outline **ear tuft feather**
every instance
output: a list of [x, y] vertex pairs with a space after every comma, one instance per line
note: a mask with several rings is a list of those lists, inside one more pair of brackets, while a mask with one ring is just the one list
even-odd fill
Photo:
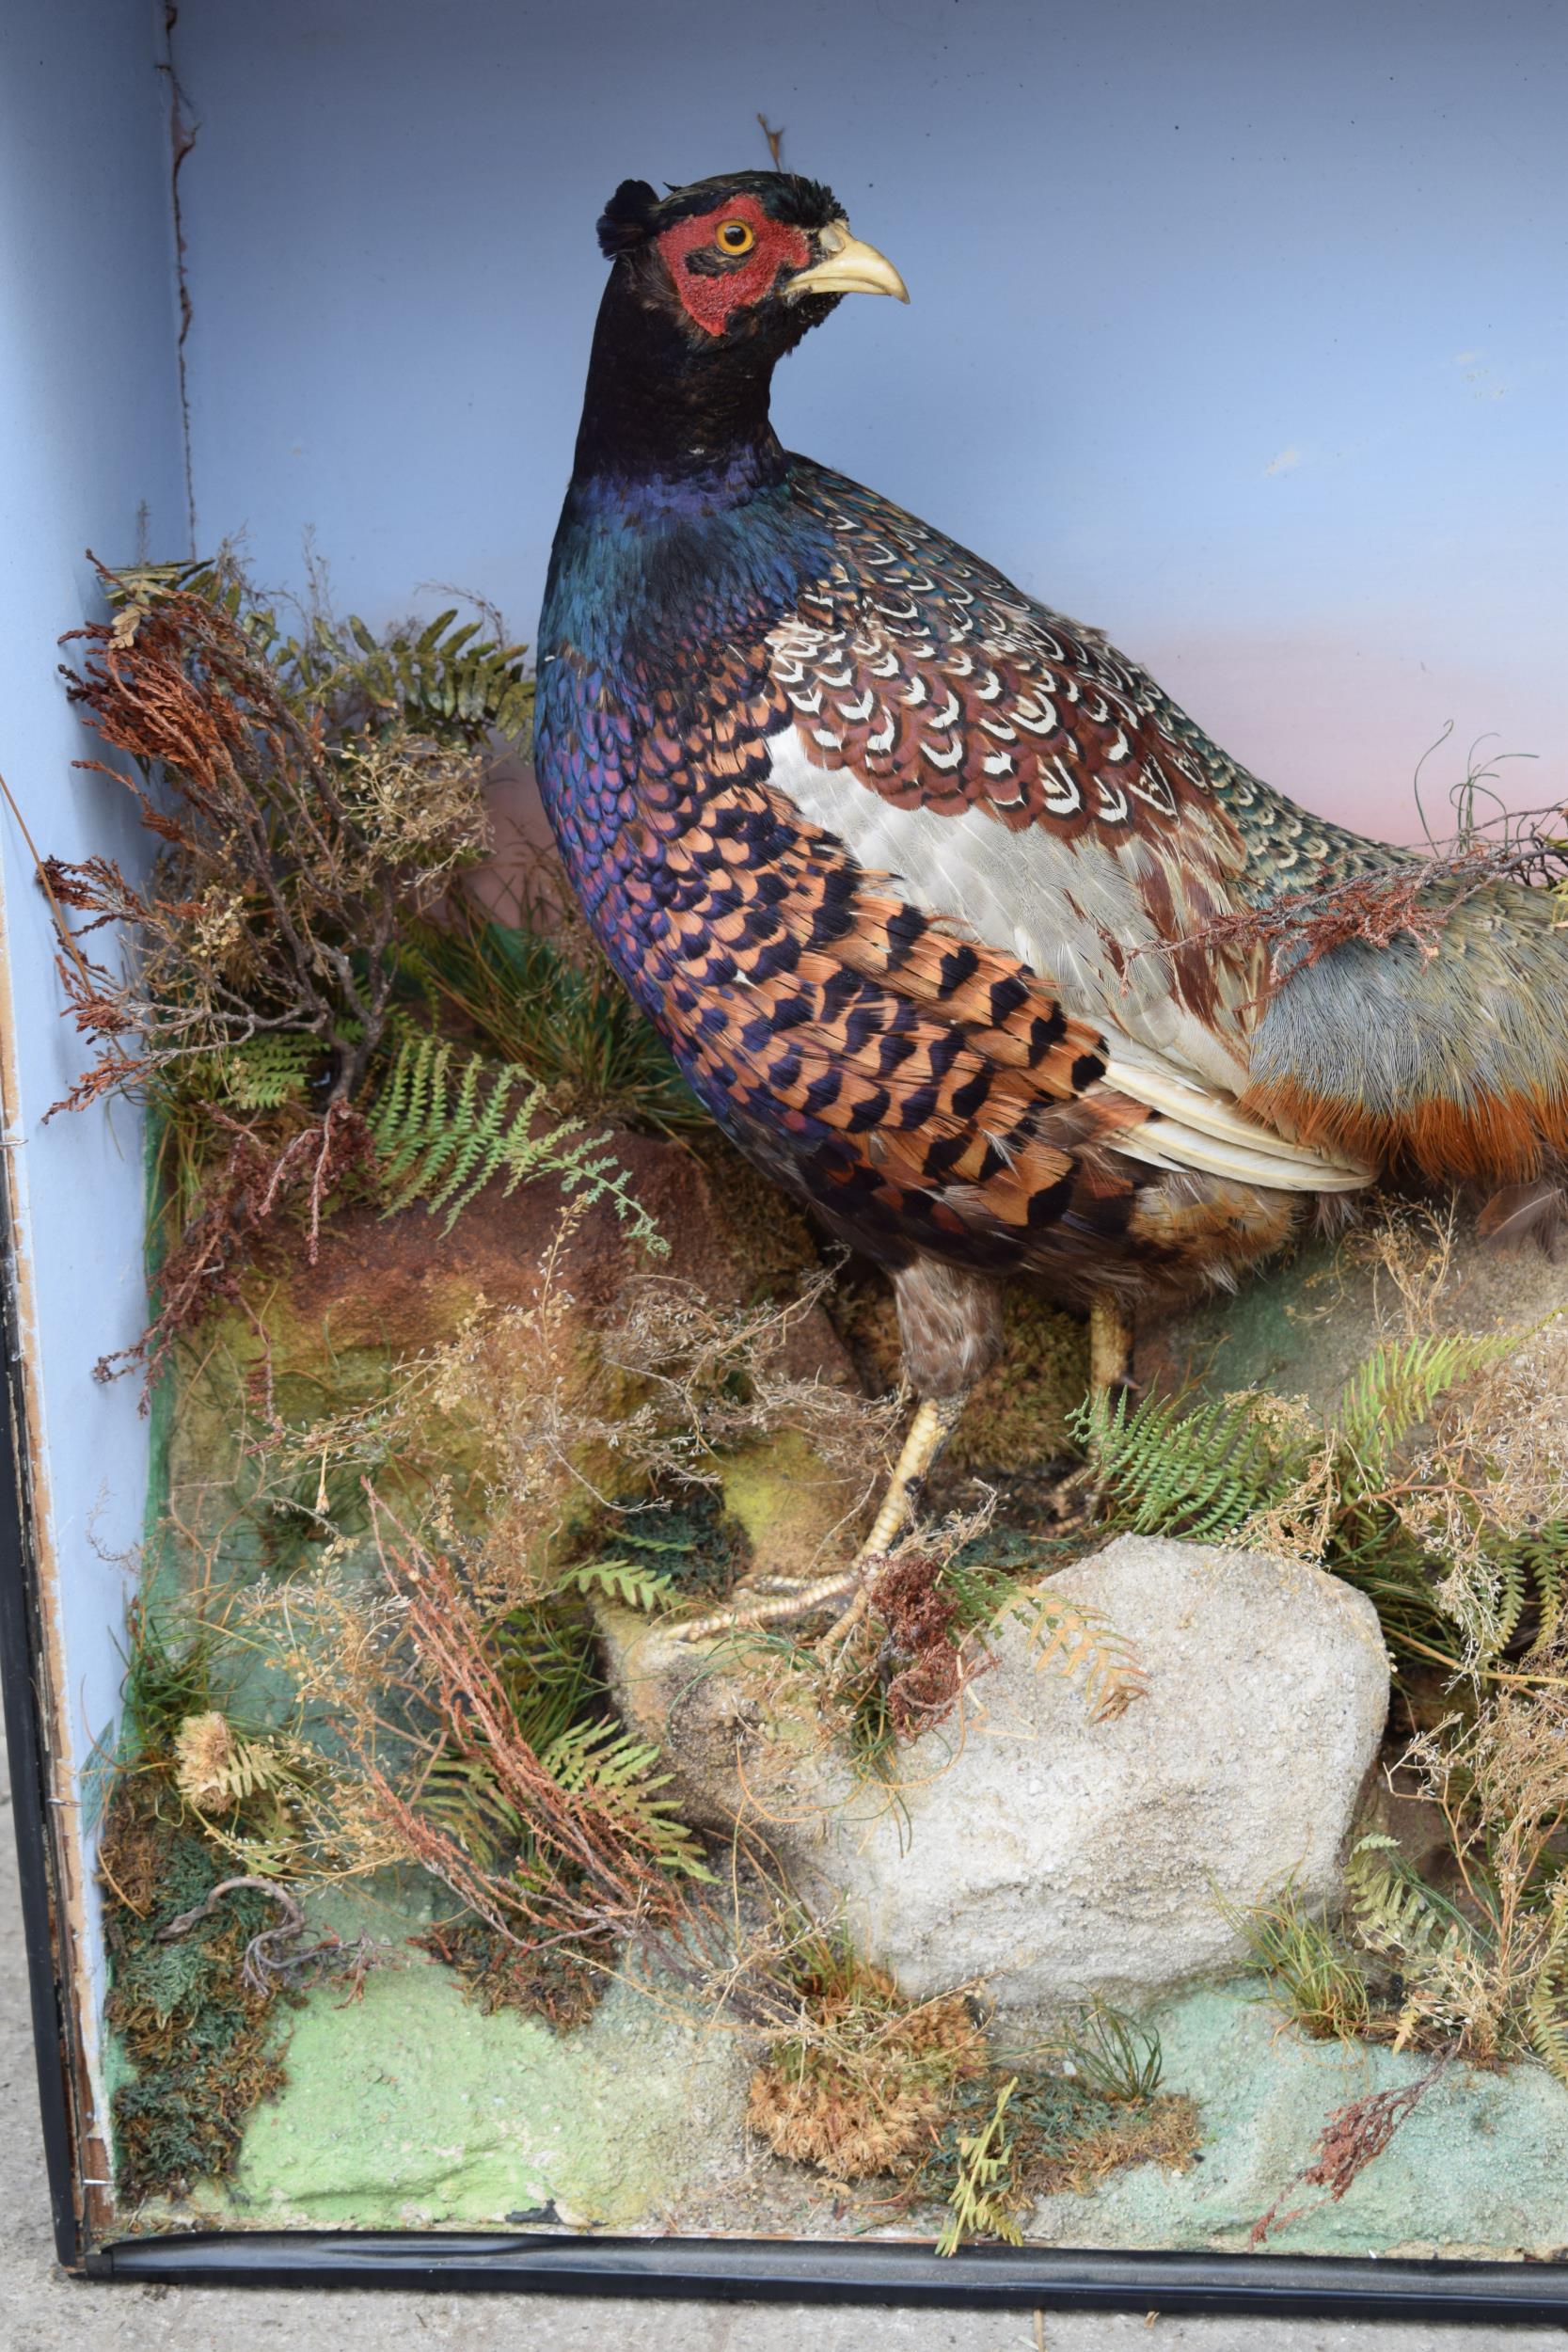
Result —
[[607, 258], [612, 258], [643, 243], [650, 234], [658, 199], [655, 189], [643, 180], [626, 180], [618, 186], [596, 224], [600, 249]]

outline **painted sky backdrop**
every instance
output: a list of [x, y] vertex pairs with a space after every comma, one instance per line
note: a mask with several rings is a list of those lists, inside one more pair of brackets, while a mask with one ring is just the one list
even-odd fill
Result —
[[853, 299], [780, 371], [774, 411], [784, 439], [911, 506], [1141, 659], [1227, 747], [1307, 803], [1375, 833], [1411, 834], [1410, 771], [1448, 722], [1455, 739], [1430, 767], [1436, 803], [1472, 737], [1541, 757], [1505, 771], [1516, 806], [1568, 790], [1568, 342], [1565, 339], [1568, 23], [1554, 0], [1332, 0], [1307, 10], [1255, 0], [796, 0], [768, 9], [727, 0], [205, 0], [180, 12], [177, 51], [198, 135], [182, 179], [192, 322], [187, 346], [195, 501], [201, 545], [244, 527], [261, 578], [298, 583], [303, 533], [312, 529], [341, 600], [384, 619], [439, 580], [480, 588], [532, 635], [602, 278], [592, 223], [620, 177], [680, 181], [766, 160], [755, 111], [784, 126], [785, 165], [828, 181], [908, 278], [913, 307]]
[[[144, 1521], [150, 1424], [138, 1414], [138, 1378], [99, 1381], [93, 1362], [132, 1345], [146, 1323], [143, 1140], [138, 1111], [125, 1101], [44, 1120], [85, 1067], [87, 1045], [64, 1012], [51, 909], [36, 882], [32, 845], [69, 861], [103, 853], [136, 868], [146, 845], [128, 793], [73, 764], [94, 749], [61, 688], [59, 635], [102, 612], [101, 590], [84, 548], [134, 550], [140, 508], [151, 533], [179, 542], [183, 497], [166, 121], [154, 63], [154, 22], [120, 0], [8, 0], [0, 12], [0, 771], [26, 825], [0, 805], [0, 1029], [10, 1223], [8, 1276], [26, 1348], [28, 1462], [40, 1534], [38, 1574], [52, 1625], [67, 1643], [60, 1690], [65, 1736], [52, 1726], [55, 1804], [70, 1805], [70, 1775], [94, 1750], [112, 1754], [125, 1676], [124, 1609]], [[94, 2065], [100, 2020], [96, 2000], [77, 2008], [78, 2026]], [[76, 1881], [82, 1909], [96, 1922], [101, 1894], [89, 1865]]]

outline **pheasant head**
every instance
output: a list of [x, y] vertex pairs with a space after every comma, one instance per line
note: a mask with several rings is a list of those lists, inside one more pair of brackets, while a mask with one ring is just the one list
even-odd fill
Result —
[[792, 175], [754, 171], [720, 176], [658, 195], [645, 181], [626, 181], [617, 188], [597, 223], [600, 246], [614, 264], [600, 310], [578, 453], [578, 471], [650, 470], [679, 475], [755, 440], [765, 429], [772, 366], [850, 292], [883, 294], [909, 300], [901, 277], [886, 257], [852, 235], [842, 206], [825, 185]]

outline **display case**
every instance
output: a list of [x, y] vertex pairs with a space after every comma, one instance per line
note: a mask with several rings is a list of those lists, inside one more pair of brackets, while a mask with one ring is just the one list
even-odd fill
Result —
[[[1568, 1273], [1551, 1253], [1550, 1149], [1509, 1185], [1394, 1184], [1345, 1228], [1280, 1212], [1280, 1250], [1243, 1284], [1149, 1307], [1109, 1380], [1078, 1294], [1009, 1293], [1005, 1346], [901, 1527], [857, 1551], [907, 1420], [890, 1276], [760, 1174], [585, 930], [533, 784], [534, 635], [604, 275], [594, 222], [618, 183], [770, 167], [820, 179], [908, 280], [911, 308], [847, 302], [778, 380], [780, 432], [1126, 646], [1231, 755], [1299, 803], [1287, 861], [1344, 828], [1435, 855], [1439, 919], [1335, 898], [1333, 936], [1262, 940], [1260, 972], [1350, 953], [1428, 970], [1479, 891], [1531, 893], [1546, 1027], [1563, 872], [1560, 412], [1544, 300], [1562, 89], [1545, 11], [1521, 18], [1511, 63], [1457, 7], [1277, 17], [1115, 3], [1081, 22], [1004, 0], [736, 19], [709, 5], [570, 13], [511, 5], [29, 6], [0, 28], [6, 554], [0, 572], [0, 1036], [9, 1436], [0, 1629], [45, 2139], [60, 2262], [90, 2276], [1556, 2319], [1568, 2227], [1568, 1723], [1558, 1621], [1568, 1554]], [[847, 1619], [793, 1603], [861, 1575]]]

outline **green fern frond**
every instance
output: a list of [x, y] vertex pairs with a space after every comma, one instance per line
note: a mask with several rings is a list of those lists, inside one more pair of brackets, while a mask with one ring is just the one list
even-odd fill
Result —
[[656, 1769], [662, 1759], [656, 1744], [642, 1740], [614, 1721], [573, 1724], [551, 1746], [541, 1759], [561, 1786], [573, 1793], [590, 1789], [603, 1802], [631, 1798], [637, 1810], [644, 1798], [655, 1804], [669, 1802], [654, 1799], [652, 1792], [668, 1785], [674, 1775]]
[[1075, 1434], [1095, 1460], [1121, 1523], [1132, 1532], [1217, 1543], [1240, 1531], [1252, 1517], [1282, 1500], [1296, 1482], [1302, 1467], [1296, 1447], [1282, 1443], [1275, 1422], [1252, 1396], [1224, 1399], [1184, 1411], [1180, 1402], [1151, 1396], [1132, 1406], [1124, 1391], [1110, 1407], [1097, 1397], [1075, 1416]]
[[416, 1808], [483, 1868], [495, 1870], [503, 1853], [521, 1837], [523, 1823], [499, 1789], [493, 1772], [483, 1759], [443, 1753], [433, 1759], [420, 1785]]
[[495, 1060], [525, 1069], [576, 1111], [673, 1134], [702, 1130], [709, 1123], [667, 1047], [599, 952], [551, 927], [546, 906], [509, 925], [487, 919], [468, 904], [447, 913], [439, 924], [427, 921], [409, 925], [398, 950], [403, 986], [430, 1008], [447, 1008]]
[[605, 1685], [595, 1671], [592, 1628], [582, 1616], [528, 1602], [504, 1614], [487, 1629], [487, 1640], [516, 1732], [541, 1756], [572, 1723], [601, 1705]]
[[1342, 1391], [1336, 1418], [1339, 1435], [1362, 1456], [1381, 1465], [1411, 1429], [1428, 1418], [1447, 1393], [1478, 1372], [1513, 1353], [1520, 1343], [1517, 1334], [1428, 1336], [1403, 1343], [1386, 1342], [1366, 1359]]
[[663, 1868], [699, 1880], [711, 1880], [693, 1833], [679, 1818], [676, 1801], [656, 1793], [671, 1784], [673, 1774], [657, 1769], [662, 1760], [658, 1748], [612, 1722], [573, 1724], [546, 1749], [540, 1761], [568, 1793], [591, 1793], [597, 1804], [640, 1837]]
[[1465, 1916], [1419, 1876], [1390, 1836], [1375, 1832], [1359, 1839], [1346, 1865], [1346, 1883], [1361, 1937], [1370, 1948], [1410, 1963], [1458, 1947], [1475, 1933]]
[[316, 697], [354, 695], [413, 732], [446, 738], [455, 732], [474, 743], [492, 731], [525, 739], [531, 723], [534, 682], [524, 674], [525, 645], [483, 635], [481, 621], [460, 622], [457, 608], [448, 608], [419, 631], [395, 628], [377, 637], [356, 614], [343, 626], [319, 618], [305, 641], [290, 640], [283, 651], [291, 665], [310, 678]]
[[539, 1125], [546, 1101], [544, 1088], [516, 1067], [493, 1064], [428, 1031], [403, 1027], [395, 1054], [366, 1115], [380, 1159], [387, 1215], [421, 1203], [431, 1213], [445, 1212], [444, 1230], [450, 1231], [462, 1212], [495, 1178], [504, 1175], [503, 1198], [524, 1182], [546, 1177], [591, 1204], [607, 1199], [636, 1239], [661, 1254], [668, 1248], [630, 1188], [629, 1175], [604, 1147], [609, 1137], [585, 1136], [579, 1120]]
[[416, 734], [479, 746], [493, 731], [525, 741], [531, 730], [535, 683], [526, 673], [526, 644], [507, 641], [498, 614], [481, 603], [482, 619], [460, 622], [457, 607], [443, 611], [422, 628], [394, 627], [377, 635], [357, 614], [341, 621], [325, 612], [313, 614], [301, 636], [286, 635], [276, 612], [252, 591], [231, 552], [221, 549], [215, 558], [191, 563], [124, 567], [106, 583], [110, 601], [130, 627], [137, 614], [176, 592], [195, 596], [229, 613], [299, 704], [346, 706], [357, 721], [398, 724]]
[[[562, 1579], [562, 1588], [587, 1593], [597, 1589], [628, 1608], [652, 1613], [672, 1604], [679, 1596], [673, 1578], [626, 1559], [610, 1558], [588, 1563], [570, 1568]], [[662, 1546], [658, 1549], [679, 1549], [674, 1546]]]
[[1568, 1587], [1568, 1519], [1556, 1518], [1519, 1535], [1487, 1541], [1487, 1560], [1498, 1581], [1498, 1647], [1513, 1641], [1527, 1606], [1533, 1600], [1537, 1620], [1532, 1645], [1544, 1651], [1556, 1638]]
[[1560, 1880], [1551, 1889], [1549, 1928], [1546, 1942], [1530, 1981], [1526, 2006], [1528, 2034], [1537, 2055], [1558, 2080], [1568, 2088], [1568, 1883]]
[[323, 1066], [325, 1051], [320, 1038], [296, 1032], [281, 1031], [259, 1035], [210, 1056], [192, 1057], [182, 1082], [186, 1095], [217, 1102], [243, 1111], [265, 1111], [306, 1099], [312, 1080]]
[[1492, 1645], [1500, 1653], [1513, 1639], [1522, 1619], [1528, 1594], [1528, 1587], [1524, 1560], [1511, 1549], [1491, 1556], [1488, 1563], [1496, 1579], [1496, 1592], [1493, 1609]]

